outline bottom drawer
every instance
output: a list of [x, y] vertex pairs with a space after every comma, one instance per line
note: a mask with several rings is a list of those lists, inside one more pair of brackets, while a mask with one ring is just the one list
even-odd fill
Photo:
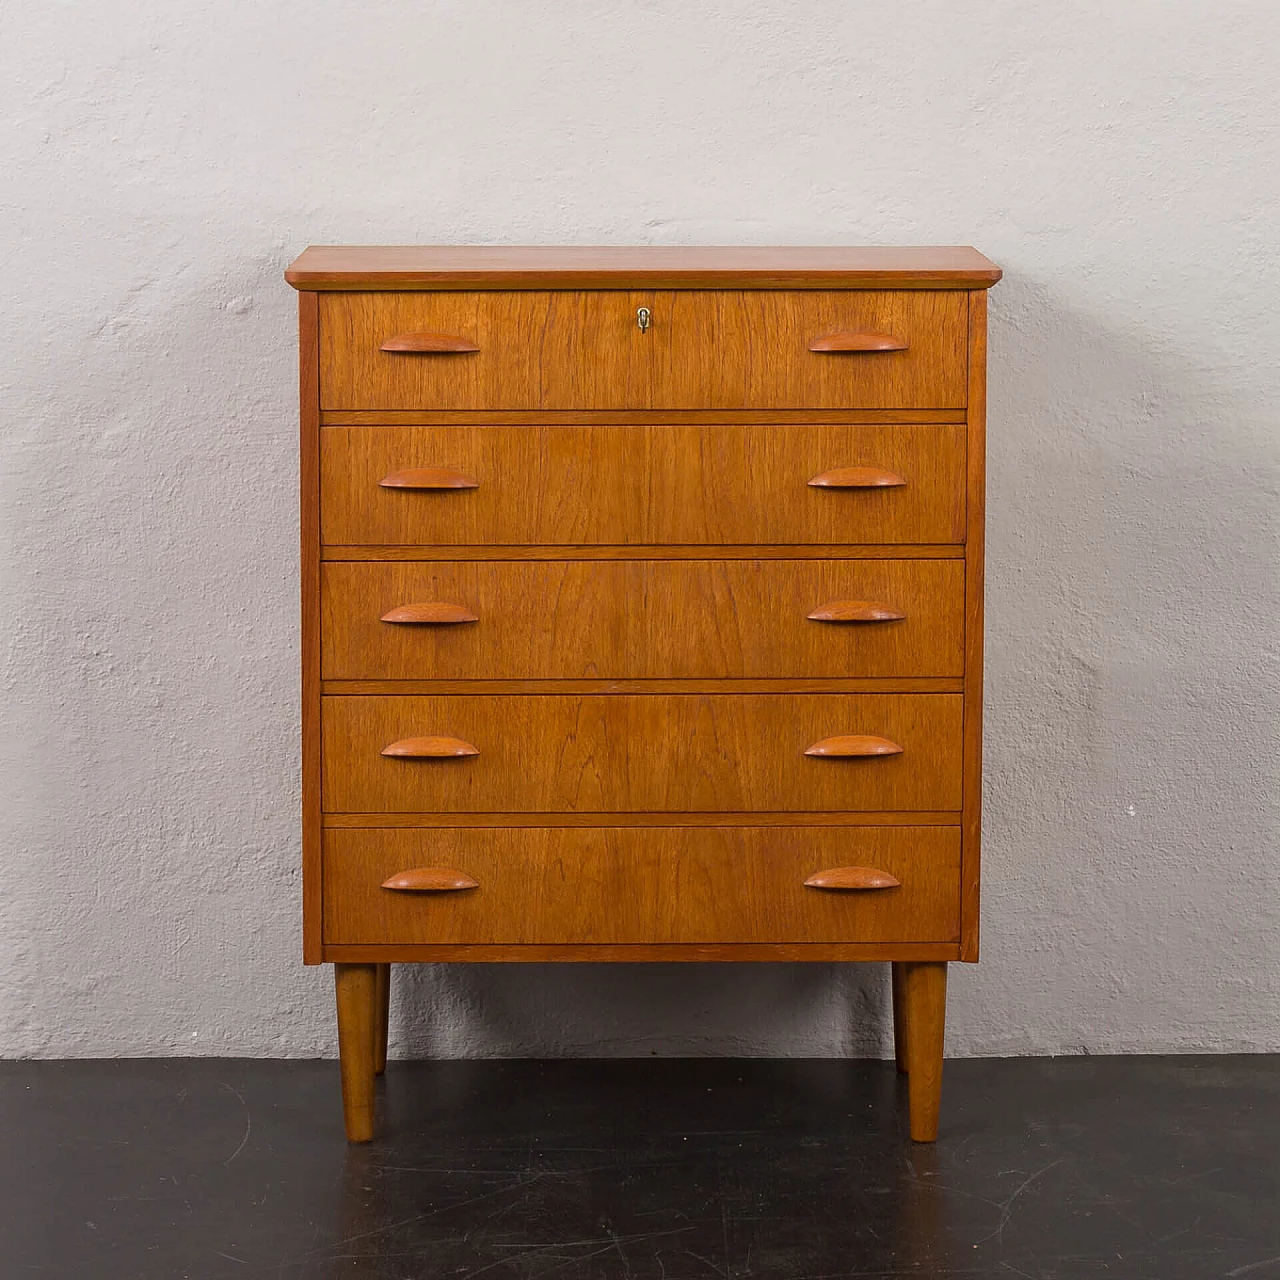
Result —
[[[324, 835], [324, 940], [329, 945], [944, 942], [959, 938], [960, 831], [953, 827], [683, 827], [553, 828], [331, 829]], [[849, 867], [870, 868], [900, 883], [878, 888], [836, 889], [805, 886], [816, 873]], [[383, 887], [383, 882], [404, 872], [459, 872], [475, 887], [447, 890], [400, 890]]]

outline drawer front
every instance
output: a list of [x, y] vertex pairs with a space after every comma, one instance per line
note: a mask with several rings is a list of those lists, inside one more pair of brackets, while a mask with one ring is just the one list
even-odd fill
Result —
[[[324, 931], [327, 944], [527, 944], [947, 942], [958, 938], [960, 835], [956, 827], [835, 827], [831, 828], [723, 827], [329, 830], [324, 856]], [[885, 872], [899, 884], [878, 889], [824, 890], [803, 884], [817, 872], [851, 865]], [[448, 892], [395, 891], [381, 886], [402, 872], [425, 869], [460, 871], [476, 887]]]
[[[651, 379], [652, 348], [636, 325], [637, 308], [651, 302], [652, 295], [616, 291], [526, 291], [498, 292], [329, 293], [320, 296], [321, 406], [330, 410], [605, 408], [646, 407]], [[415, 334], [462, 339], [475, 351], [387, 352], [382, 345]]]
[[[655, 334], [670, 339], [655, 345], [653, 408], [962, 408], [967, 402], [967, 295], [962, 292], [893, 291], [678, 291], [660, 295], [655, 305]], [[887, 339], [901, 345], [895, 350], [812, 350], [812, 346], [872, 343]]]
[[326, 562], [323, 573], [323, 675], [327, 679], [666, 678], [952, 676], [963, 672], [963, 563], [955, 560], [715, 561]]
[[[332, 696], [323, 699], [323, 802], [329, 812], [635, 812], [959, 810], [961, 802], [961, 694], [762, 695], [655, 695], [366, 697]], [[868, 749], [864, 736], [901, 747], [896, 755], [806, 755], [817, 743], [838, 740], [825, 750]], [[420, 758], [381, 754], [394, 743], [396, 752], [467, 750], [467, 754]]]
[[[962, 425], [832, 425], [760, 426], [485, 426], [325, 427], [321, 433], [321, 513], [323, 542], [334, 545], [555, 545], [959, 543], [965, 538], [965, 443]], [[414, 489], [383, 486], [382, 480], [407, 470], [449, 469], [477, 482], [474, 488]], [[819, 476], [839, 483], [810, 485]]]
[[[585, 291], [330, 293], [320, 296], [321, 404], [327, 410], [610, 409], [961, 408], [966, 403], [967, 294], [956, 291]], [[647, 307], [652, 320], [644, 331], [636, 320], [639, 308]]]

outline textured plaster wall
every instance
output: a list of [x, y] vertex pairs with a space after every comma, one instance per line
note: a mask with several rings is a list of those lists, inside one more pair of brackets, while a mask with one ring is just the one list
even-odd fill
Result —
[[[1277, 382], [1278, 10], [1272, 1], [797, 3], [579, 3], [119, 0], [94, 5], [11, 0], [2, 48], [0, 394], [3, 740], [0, 744], [0, 1054], [315, 1054], [333, 1051], [329, 972], [299, 965], [294, 300], [280, 270], [307, 242], [976, 243], [1007, 270], [992, 300], [987, 825], [983, 965], [953, 968], [949, 1049], [962, 1054], [1280, 1049], [1280, 866], [1276, 854]], [[419, 968], [395, 997], [400, 1052], [446, 1054], [843, 1054], [884, 1048], [883, 977], [875, 968]]]

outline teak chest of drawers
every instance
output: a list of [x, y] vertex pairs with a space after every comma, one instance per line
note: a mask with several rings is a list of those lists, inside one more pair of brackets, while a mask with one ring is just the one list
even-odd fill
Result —
[[947, 962], [978, 958], [986, 292], [1001, 273], [973, 249], [677, 249], [309, 248], [286, 273], [300, 293], [302, 514], [304, 960], [335, 963], [345, 1119], [351, 1141], [372, 1137], [374, 1076], [385, 1067], [390, 964], [417, 961], [892, 961], [896, 1060], [908, 1074], [911, 1137], [932, 1141], [938, 1125]]

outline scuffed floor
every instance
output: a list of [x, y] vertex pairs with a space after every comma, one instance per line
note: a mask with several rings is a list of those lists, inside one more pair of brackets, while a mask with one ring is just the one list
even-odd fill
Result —
[[368, 1148], [347, 1148], [341, 1134], [336, 1063], [193, 1060], [0, 1063], [0, 1251], [4, 1277], [144, 1280], [356, 1277], [365, 1280], [536, 1280], [825, 1280], [880, 1277], [1183, 1280], [1280, 1278], [1280, 1057], [955, 1060], [947, 1066], [941, 1141], [932, 1149], [905, 1140], [905, 1100], [891, 1064], [821, 1060], [647, 1060], [393, 1063], [381, 1088], [380, 1137]]

